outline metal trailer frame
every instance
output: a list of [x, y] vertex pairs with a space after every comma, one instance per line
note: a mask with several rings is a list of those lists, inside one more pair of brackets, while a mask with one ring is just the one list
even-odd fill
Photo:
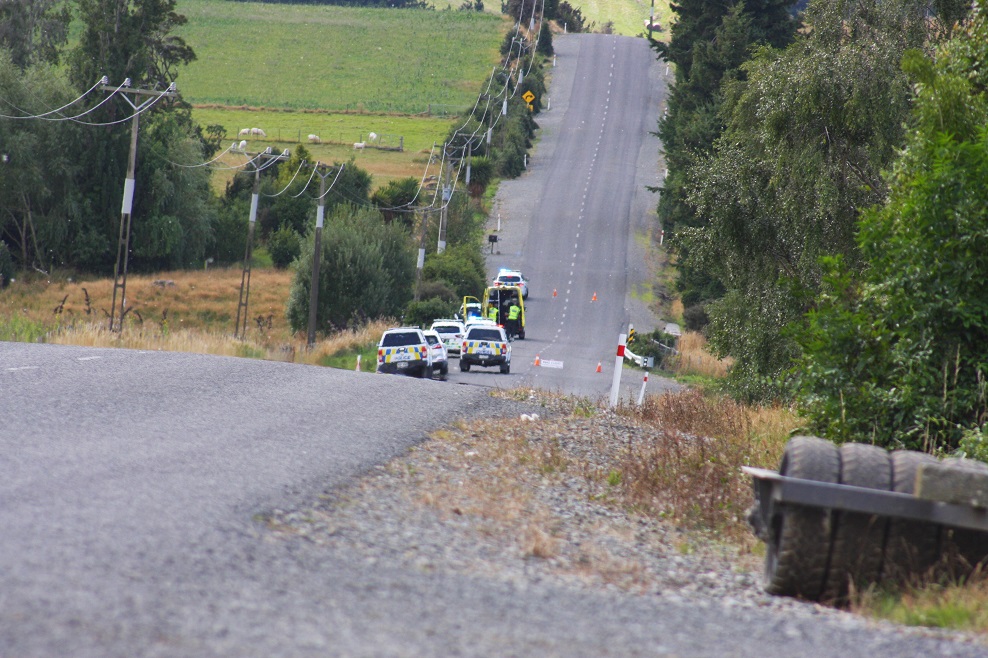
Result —
[[855, 512], [935, 523], [947, 527], [962, 528], [988, 532], [988, 508], [970, 504], [947, 503], [920, 498], [910, 494], [865, 488], [844, 484], [837, 484], [784, 476], [774, 471], [750, 467], [742, 467], [743, 471], [752, 477], [759, 516], [766, 527], [775, 514], [777, 506], [802, 506]]

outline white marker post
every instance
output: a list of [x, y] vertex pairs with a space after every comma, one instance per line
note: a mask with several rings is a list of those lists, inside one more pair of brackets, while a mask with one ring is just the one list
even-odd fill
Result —
[[646, 371], [644, 375], [643, 383], [637, 400], [637, 405], [641, 406], [643, 402], [646, 388], [648, 379], [648, 372]]
[[619, 344], [617, 350], [613, 379], [612, 380], [612, 387], [610, 395], [610, 407], [616, 407], [618, 403], [621, 377], [627, 336], [622, 333], [619, 337]]

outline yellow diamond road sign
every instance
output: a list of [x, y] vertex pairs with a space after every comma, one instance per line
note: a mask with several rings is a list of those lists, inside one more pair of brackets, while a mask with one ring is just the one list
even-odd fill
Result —
[[526, 91], [522, 96], [522, 99], [527, 103], [531, 103], [535, 99], [535, 95], [529, 90], [530, 91]]

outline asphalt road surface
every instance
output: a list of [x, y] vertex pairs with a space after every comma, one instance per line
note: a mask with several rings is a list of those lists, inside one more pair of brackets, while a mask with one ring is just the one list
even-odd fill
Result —
[[[271, 535], [262, 521], [269, 510], [303, 508], [319, 494], [349, 481], [423, 439], [427, 431], [448, 420], [500, 410], [482, 388], [281, 363], [186, 354], [0, 342], [0, 657], [34, 657], [343, 656], [823, 656], [982, 656], [983, 647], [916, 635], [847, 618], [786, 615], [724, 603], [568, 589], [537, 583], [514, 583], [372, 562], [361, 556]], [[610, 334], [620, 322], [623, 275], [588, 258], [619, 258], [594, 242], [602, 233], [584, 224], [563, 237], [589, 253], [582, 267], [594, 273], [583, 283], [571, 283], [553, 283], [537, 258], [551, 246], [532, 247], [533, 303], [550, 309], [546, 288], [567, 285], [573, 310], [595, 286], [601, 305], [580, 311], [581, 324], [602, 308], [599, 333]], [[602, 68], [586, 78], [640, 76], [641, 44], [629, 39], [573, 36], [559, 39], [558, 81], [597, 61]], [[595, 363], [598, 354], [560, 354], [566, 331], [596, 341], [596, 330], [572, 326], [554, 336], [572, 310], [534, 320], [532, 344], [570, 362]], [[607, 123], [591, 116], [586, 132], [592, 142]], [[600, 159], [594, 170], [601, 173], [619, 165]], [[554, 107], [568, 115], [574, 110], [557, 98]], [[582, 242], [585, 229], [597, 238]]]
[[[530, 282], [530, 295], [526, 303], [526, 339], [513, 341], [511, 376], [497, 375], [497, 368], [462, 375], [453, 363], [454, 380], [499, 387], [531, 386], [553, 391], [599, 398], [610, 395], [619, 335], [633, 322], [640, 331], [651, 331], [659, 322], [642, 299], [654, 273], [647, 271], [644, 247], [654, 226], [657, 197], [645, 188], [659, 184], [660, 144], [654, 134], [665, 94], [665, 65], [658, 62], [644, 39], [599, 35], [556, 38], [556, 65], [551, 71], [550, 93], [537, 120], [541, 129], [528, 169], [519, 179], [501, 183], [489, 229], [499, 237], [488, 263], [491, 279], [500, 267], [522, 270]], [[622, 377], [621, 400], [637, 399], [644, 379], [642, 371], [625, 368]], [[677, 387], [674, 382], [652, 375], [647, 390], [652, 393]], [[537, 355], [543, 367], [533, 366]]]

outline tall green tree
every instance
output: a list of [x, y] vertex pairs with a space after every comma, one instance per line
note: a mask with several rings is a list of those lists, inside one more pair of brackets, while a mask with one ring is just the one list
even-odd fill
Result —
[[[46, 270], [71, 260], [78, 228], [82, 219], [79, 204], [79, 194], [73, 182], [84, 172], [85, 155], [82, 145], [83, 127], [68, 121], [28, 119], [0, 120], [0, 152], [3, 156], [0, 166], [0, 238], [7, 244], [18, 267]], [[3, 112], [16, 116], [47, 113], [52, 107], [60, 107], [79, 96], [59, 69], [42, 64], [30, 64], [24, 68], [17, 66], [9, 52], [0, 50], [0, 95], [8, 105]]]
[[916, 0], [874, 1], [830, 0], [811, 2], [805, 16], [810, 29], [783, 51], [763, 47], [743, 69], [746, 75], [725, 87], [723, 114], [726, 126], [711, 155], [689, 167], [687, 199], [704, 222], [682, 231], [686, 265], [721, 281], [727, 291], [722, 299], [709, 305], [708, 338], [719, 354], [735, 357], [730, 382], [737, 395], [754, 398], [789, 394], [779, 376], [788, 371], [799, 350], [782, 331], [786, 325], [799, 320], [810, 307], [821, 280], [820, 258], [829, 255], [842, 255], [848, 267], [859, 268], [860, 258], [854, 238], [859, 211], [884, 199], [888, 189], [880, 173], [892, 163], [904, 137], [902, 126], [909, 110], [910, 86], [899, 65], [905, 50], [927, 46], [941, 29], [929, 17], [929, 4]]
[[662, 187], [658, 207], [658, 217], [680, 259], [677, 284], [685, 305], [689, 307], [721, 296], [724, 289], [719, 279], [711, 273], [694, 267], [686, 256], [688, 246], [674, 237], [682, 227], [703, 225], [705, 219], [689, 201], [689, 172], [696, 162], [709, 155], [725, 126], [721, 110], [724, 85], [732, 80], [743, 79], [746, 74], [741, 65], [750, 58], [753, 46], [764, 45], [780, 48], [791, 42], [800, 23], [791, 12], [792, 0], [762, 0], [758, 2], [718, 2], [702, 0], [671, 5], [677, 19], [672, 25], [669, 43], [653, 42], [659, 56], [674, 65], [675, 79], [670, 89], [666, 115], [659, 121], [658, 134], [662, 142], [667, 174]]
[[22, 69], [33, 63], [45, 62], [58, 64], [61, 48], [66, 42], [71, 14], [69, 5], [59, 0], [6, 0], [0, 4], [0, 47], [9, 51], [14, 64]]
[[[182, 39], [171, 34], [171, 30], [185, 23], [185, 18], [175, 12], [176, 0], [77, 0], [77, 14], [82, 27], [78, 42], [68, 57], [70, 74], [76, 86], [85, 90], [106, 74], [111, 85], [120, 85], [128, 78], [132, 87], [163, 90], [176, 79], [179, 67], [193, 60], [194, 52]], [[115, 260], [123, 184], [126, 175], [130, 144], [131, 106], [121, 101], [114, 101], [87, 117], [94, 125], [82, 133], [88, 169], [74, 181], [81, 194], [80, 207], [84, 222], [77, 230], [80, 236], [74, 261], [77, 266], [102, 272], [112, 271]], [[171, 112], [184, 133], [201, 142], [201, 133], [192, 124], [188, 108], [172, 101], [163, 101], [141, 115], [136, 196], [133, 212], [134, 238], [145, 240], [147, 261], [137, 257], [136, 267], [154, 267], [157, 263], [188, 260], [182, 255], [160, 254], [160, 249], [180, 248], [186, 237], [176, 238], [174, 231], [198, 226], [198, 217], [172, 215], [166, 208], [170, 206], [181, 212], [194, 212], [206, 202], [178, 203], [152, 196], [181, 189], [193, 194], [209, 194], [208, 190], [196, 185], [188, 187], [177, 179], [189, 179], [188, 173], [171, 166], [153, 172], [141, 171], [147, 152], [167, 152], [171, 145], [156, 146], [154, 139], [161, 137], [176, 138], [173, 130], [150, 130], [152, 113]], [[198, 244], [199, 240], [190, 234], [188, 244]]]
[[888, 201], [862, 214], [858, 243], [866, 266], [862, 274], [839, 259], [828, 262], [828, 278], [805, 330], [798, 334], [804, 357], [798, 369], [801, 384], [799, 402], [816, 431], [838, 439], [870, 439], [880, 444], [932, 450], [956, 448], [963, 430], [981, 427], [988, 419], [988, 291], [982, 278], [988, 266], [988, 76], [983, 64], [988, 58], [988, 18], [977, 4], [970, 21], [939, 49], [933, 62], [917, 50], [908, 53], [903, 63], [914, 84], [915, 95], [905, 149], [890, 174]]

